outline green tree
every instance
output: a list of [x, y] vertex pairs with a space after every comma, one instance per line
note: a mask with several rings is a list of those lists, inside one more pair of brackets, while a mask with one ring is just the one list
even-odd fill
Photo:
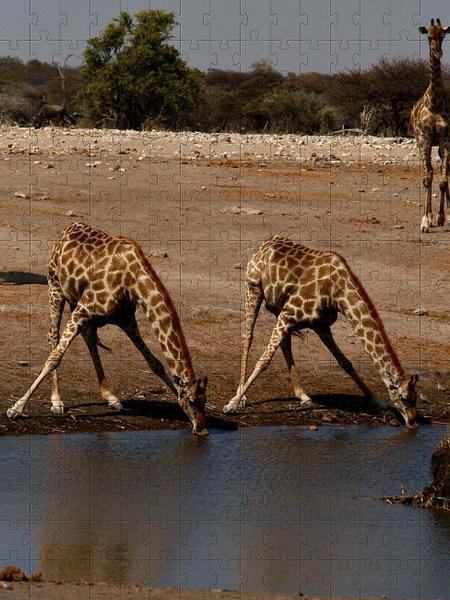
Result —
[[168, 43], [175, 21], [174, 13], [157, 10], [145, 10], [136, 14], [134, 18], [124, 11], [108, 25], [101, 36], [89, 40], [84, 55], [83, 73], [88, 83], [80, 98], [92, 120], [99, 122], [108, 119], [120, 128], [139, 128], [148, 123], [156, 123], [174, 127], [178, 126], [185, 113], [191, 109], [198, 101], [203, 88], [203, 76], [198, 70], [190, 69], [180, 55], [176, 48]]

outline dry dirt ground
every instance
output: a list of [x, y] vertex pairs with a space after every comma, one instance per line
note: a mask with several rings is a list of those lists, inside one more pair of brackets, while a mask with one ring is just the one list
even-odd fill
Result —
[[[68, 411], [64, 417], [53, 416], [49, 409], [49, 382], [44, 382], [27, 406], [28, 417], [12, 422], [4, 416], [6, 408], [26, 390], [46, 360], [48, 316], [45, 276], [48, 250], [60, 231], [75, 219], [81, 219], [110, 233], [128, 235], [139, 241], [175, 300], [198, 375], [209, 375], [208, 408], [210, 425], [220, 427], [261, 424], [398, 423], [393, 413], [372, 410], [312, 331], [302, 340], [294, 339], [294, 351], [303, 386], [318, 404], [316, 409], [301, 413], [292, 394], [281, 352], [249, 392], [249, 405], [235, 417], [223, 420], [221, 409], [234, 393], [239, 370], [245, 263], [260, 241], [279, 232], [312, 247], [337, 250], [345, 256], [359, 276], [379, 310], [407, 374], [420, 373], [420, 412], [437, 423], [450, 421], [450, 293], [449, 226], [434, 228], [428, 235], [419, 232], [423, 193], [414, 141], [373, 138], [217, 135], [45, 129], [37, 131], [4, 126], [0, 131], [0, 281], [0, 310], [2, 323], [0, 409], [0, 434], [7, 434], [187, 427], [175, 402], [119, 330], [109, 326], [100, 331], [102, 341], [112, 347], [110, 355], [101, 350], [108, 378], [126, 408], [122, 413], [113, 413], [101, 402], [90, 357], [82, 339], [75, 340], [59, 367], [62, 395]], [[340, 319], [334, 328], [337, 341], [372, 388], [382, 397], [387, 397], [383, 385], [348, 323]], [[266, 344], [275, 320], [263, 310], [258, 320], [250, 362], [252, 366]], [[145, 338], [158, 355], [157, 343], [142, 315], [140, 321]], [[439, 191], [436, 177], [434, 191]]]
[[[181, 590], [173, 588], [164, 589], [118, 586], [105, 584], [75, 583], [65, 583], [59, 584], [46, 582], [44, 583], [18, 583], [8, 584], [9, 589], [0, 589], [0, 599], [15, 600], [143, 600], [299, 600], [326, 600], [315, 596], [305, 596], [297, 594], [257, 593], [233, 592], [222, 590], [207, 590], [203, 591], [189, 590]], [[335, 596], [333, 600], [348, 600]]]

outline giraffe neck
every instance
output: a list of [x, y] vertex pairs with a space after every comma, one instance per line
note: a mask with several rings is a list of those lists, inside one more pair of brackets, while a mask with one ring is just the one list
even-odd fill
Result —
[[392, 378], [389, 375], [401, 382], [404, 377], [403, 369], [387, 335], [380, 318], [378, 314], [374, 315], [370, 308], [367, 304], [359, 303], [357, 314], [351, 309], [348, 318], [352, 325], [356, 334], [362, 342], [366, 352], [370, 357], [374, 365], [377, 369], [383, 381], [388, 389]]
[[361, 283], [344, 260], [350, 277], [340, 286], [341, 290], [339, 294], [338, 303], [339, 309], [350, 322], [356, 334], [363, 344], [366, 352], [370, 357], [388, 390], [393, 378], [400, 384], [404, 377], [404, 371], [386, 332], [382, 321], [373, 303]]
[[140, 252], [141, 271], [133, 290], [136, 301], [144, 310], [160, 343], [170, 374], [174, 378], [178, 378], [185, 384], [192, 384], [195, 380], [195, 376], [190, 355], [177, 313], [169, 294], [143, 253]]
[[441, 60], [435, 56], [430, 47], [429, 70], [430, 68], [430, 82], [428, 90], [432, 111], [436, 110], [442, 103], [445, 94], [443, 84], [441, 68]]

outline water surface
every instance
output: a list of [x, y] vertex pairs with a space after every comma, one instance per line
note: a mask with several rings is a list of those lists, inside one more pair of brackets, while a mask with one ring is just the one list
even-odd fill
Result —
[[399, 494], [401, 484], [412, 494], [430, 481], [429, 462], [434, 447], [447, 430], [440, 426], [422, 427], [418, 434], [395, 428], [348, 426], [308, 432], [305, 428], [244, 428], [238, 431], [211, 431], [209, 438], [196, 440], [188, 431], [157, 431], [0, 438], [2, 473], [0, 481], [0, 566], [11, 562], [27, 571], [42, 570], [46, 579], [105, 581], [166, 587], [221, 588], [249, 591], [301, 592], [305, 594], [367, 596], [385, 594], [394, 598], [450, 598], [450, 516], [405, 506], [389, 506], [378, 500], [379, 496]]

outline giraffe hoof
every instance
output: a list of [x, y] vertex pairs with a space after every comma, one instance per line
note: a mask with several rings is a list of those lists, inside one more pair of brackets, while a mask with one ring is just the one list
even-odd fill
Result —
[[432, 217], [428, 216], [429, 215], [424, 215], [422, 219], [420, 228], [422, 233], [428, 233], [430, 229], [432, 226]]
[[9, 408], [6, 412], [7, 417], [12, 420], [16, 419], [21, 413], [22, 412], [13, 408]]
[[51, 412], [58, 415], [63, 415], [64, 413], [64, 406], [62, 402], [60, 402], [52, 404], [51, 408]]
[[309, 409], [314, 407], [314, 404], [310, 398], [301, 399], [298, 409], [301, 410]]
[[123, 407], [122, 406], [122, 405], [118, 399], [116, 399], [108, 401], [108, 406], [113, 409], [117, 411], [121, 411]]

